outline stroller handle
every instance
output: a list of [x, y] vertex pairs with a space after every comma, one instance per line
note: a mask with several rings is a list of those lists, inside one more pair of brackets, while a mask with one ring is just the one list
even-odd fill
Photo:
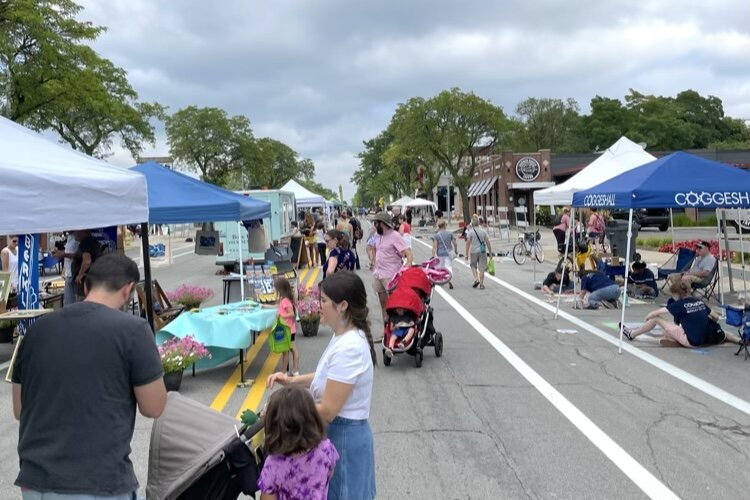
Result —
[[251, 438], [261, 431], [264, 427], [264, 415], [259, 415], [258, 420], [253, 424], [247, 427], [242, 431], [242, 435], [249, 439]]

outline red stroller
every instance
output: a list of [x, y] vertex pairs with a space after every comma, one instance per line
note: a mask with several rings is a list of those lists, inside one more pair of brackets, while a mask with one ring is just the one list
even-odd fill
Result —
[[441, 357], [443, 349], [443, 338], [442, 333], [435, 330], [433, 323], [434, 313], [430, 303], [435, 284], [447, 283], [450, 279], [450, 273], [443, 269], [436, 269], [432, 267], [437, 263], [437, 259], [431, 259], [421, 265], [402, 269], [389, 284], [390, 295], [386, 307], [389, 317], [389, 321], [385, 331], [382, 345], [384, 362], [385, 366], [390, 366], [392, 359], [386, 355], [391, 335], [390, 325], [409, 321], [402, 315], [398, 315], [396, 310], [400, 310], [408, 316], [413, 316], [416, 332], [408, 344], [391, 350], [394, 355], [406, 353], [415, 357], [415, 362], [417, 369], [422, 366], [424, 348], [428, 346], [434, 346], [436, 357]]

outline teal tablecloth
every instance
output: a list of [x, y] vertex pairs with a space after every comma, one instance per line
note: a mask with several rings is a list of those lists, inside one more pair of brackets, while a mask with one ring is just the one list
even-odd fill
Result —
[[184, 312], [161, 329], [156, 336], [156, 342], [160, 343], [173, 337], [181, 338], [191, 335], [198, 341], [207, 346], [212, 355], [211, 359], [202, 359], [196, 365], [197, 369], [214, 367], [238, 355], [238, 350], [250, 347], [252, 343], [252, 331], [258, 332], [270, 328], [275, 322], [277, 314], [277, 308], [264, 308], [251, 301], [244, 301], [206, 308], [195, 312]]

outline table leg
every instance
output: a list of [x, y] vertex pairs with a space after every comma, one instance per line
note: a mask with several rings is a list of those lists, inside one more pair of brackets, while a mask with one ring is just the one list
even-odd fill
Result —
[[239, 358], [240, 356], [240, 364], [241, 376], [240, 381], [237, 385], [237, 387], [247, 387], [251, 385], [252, 381], [246, 381], [245, 378], [244, 354], [244, 349], [240, 349]]

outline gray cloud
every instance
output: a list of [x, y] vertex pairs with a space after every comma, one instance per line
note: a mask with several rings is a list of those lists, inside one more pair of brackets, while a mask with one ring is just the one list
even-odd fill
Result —
[[[385, 127], [396, 105], [415, 95], [429, 96], [453, 85], [473, 91], [512, 112], [517, 102], [529, 96], [575, 97], [586, 111], [589, 99], [596, 94], [620, 98], [632, 87], [646, 93], [671, 95], [688, 87], [723, 98], [727, 114], [750, 119], [750, 32], [750, 4], [727, 0], [704, 2], [689, 0], [634, 2], [619, 0], [563, 2], [557, 0], [507, 1], [488, 0], [460, 2], [425, 0], [362, 2], [331, 0], [219, 1], [85, 0], [82, 17], [109, 28], [94, 48], [127, 70], [142, 99], [159, 101], [174, 110], [190, 104], [222, 107], [232, 114], [247, 114], [257, 136], [274, 136], [316, 162], [319, 181], [335, 190], [341, 182], [348, 198], [355, 190], [347, 181], [357, 166], [356, 155], [362, 143]], [[132, 161], [120, 151], [112, 161], [126, 164]], [[167, 152], [162, 133], [155, 154]]]

